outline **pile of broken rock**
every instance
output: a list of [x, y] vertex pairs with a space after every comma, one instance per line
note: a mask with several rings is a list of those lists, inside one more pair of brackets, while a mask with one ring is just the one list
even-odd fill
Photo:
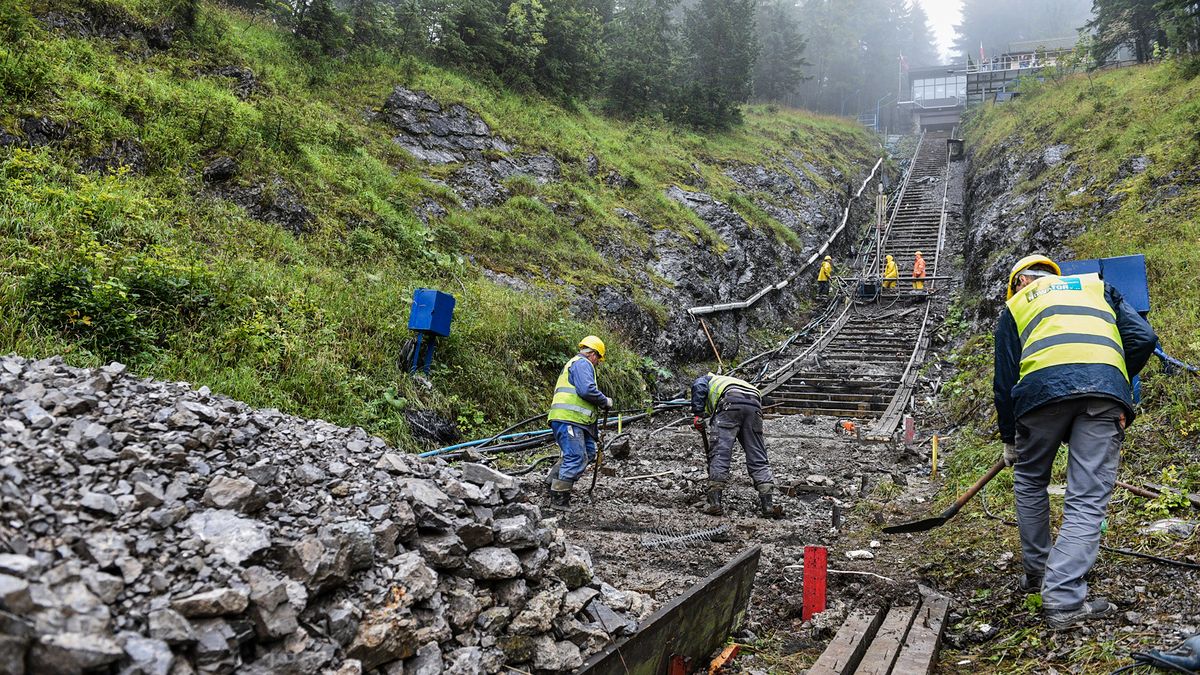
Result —
[[491, 673], [509, 665], [525, 671], [565, 671], [631, 628], [652, 609], [650, 598], [600, 583], [585, 551], [566, 542], [560, 530], [523, 497], [517, 480], [477, 463], [455, 468], [398, 452], [362, 431], [257, 409], [188, 385], [133, 378], [120, 363], [93, 370], [68, 367], [60, 359], [32, 360], [4, 355], [0, 367], [0, 673], [122, 672], [131, 674], [368, 672], [401, 673]]

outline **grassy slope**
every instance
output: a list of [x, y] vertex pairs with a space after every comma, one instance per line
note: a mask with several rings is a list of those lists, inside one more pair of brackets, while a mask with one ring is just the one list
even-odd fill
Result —
[[[1150, 317], [1168, 352], [1194, 364], [1200, 359], [1200, 169], [1200, 80], [1174, 64], [1119, 70], [1037, 87], [1015, 103], [985, 108], [968, 127], [968, 142], [975, 145], [977, 155], [989, 155], [1000, 143], [1016, 144], [1011, 151], [1038, 155], [1045, 145], [1064, 143], [1071, 145], [1070, 161], [1084, 170], [1056, 194], [1063, 209], [1086, 209], [1108, 196], [1110, 183], [1126, 197], [1121, 206], [1101, 218], [1071, 244], [1082, 258], [1145, 253], [1153, 307]], [[960, 655], [973, 659], [969, 669], [978, 672], [981, 662], [997, 672], [1044, 672], [1049, 663], [1090, 672], [1109, 672], [1139, 646], [1155, 646], [1156, 636], [1136, 631], [1116, 641], [1100, 640], [1047, 661], [1045, 653], [1055, 643], [1042, 643], [1010, 607], [993, 601], [985, 578], [998, 574], [989, 567], [1004, 551], [1020, 551], [1015, 528], [1004, 528], [985, 518], [973, 507], [952, 526], [931, 533], [929, 551], [942, 551], [929, 565], [944, 584], [957, 587], [982, 582], [971, 603], [973, 616], [1000, 626], [1002, 636]], [[1149, 479], [1196, 491], [1200, 488], [1200, 465], [1197, 438], [1200, 433], [1200, 377], [1163, 375], [1156, 358], [1143, 373], [1143, 398], [1137, 422], [1128, 430], [1120, 478], [1133, 482]], [[991, 336], [973, 336], [955, 356], [960, 372], [947, 387], [950, 424], [966, 424], [955, 432], [943, 499], [947, 504], [1000, 455], [991, 403]], [[1149, 501], [1119, 493], [1110, 511], [1106, 544], [1177, 558], [1200, 560], [1200, 541], [1138, 536], [1137, 529], [1152, 520], [1170, 515], [1195, 518], [1188, 508], [1167, 499]], [[989, 488], [991, 507], [1012, 517], [1011, 472], [1003, 472]], [[1144, 155], [1152, 161], [1147, 172], [1121, 179], [1118, 170], [1131, 158]], [[1121, 556], [1104, 556], [1109, 572], [1131, 563]], [[1060, 184], [1066, 164], [1036, 179]], [[1058, 457], [1054, 481], [1065, 482], [1065, 452]], [[1060, 497], [1051, 501], [1056, 520], [1062, 506]]]
[[[616, 236], [644, 246], [645, 236], [613, 213], [620, 205], [660, 227], [701, 226], [692, 214], [662, 196], [663, 186], [695, 182], [697, 169], [717, 198], [731, 199], [732, 183], [719, 172], [727, 162], [762, 162], [794, 148], [812, 162], [850, 172], [872, 154], [869, 137], [847, 121], [751, 107], [744, 128], [708, 137], [661, 124], [618, 122], [505, 90], [408, 58], [377, 54], [338, 61], [305, 56], [276, 27], [213, 5], [204, 5], [196, 26], [165, 51], [142, 53], [137, 43], [53, 35], [31, 17], [52, 10], [69, 13], [85, 9], [151, 25], [166, 18], [165, 4], [138, 0], [0, 0], [0, 130], [15, 131], [22, 117], [45, 116], [71, 127], [65, 143], [36, 149], [0, 149], [0, 350], [35, 355], [63, 354], [79, 365], [120, 358], [145, 375], [190, 380], [249, 402], [368, 428], [403, 443], [408, 431], [399, 414], [404, 408], [431, 407], [455, 415], [468, 435], [497, 427], [544, 407], [550, 382], [580, 335], [593, 331], [608, 339], [611, 353], [600, 378], [624, 403], [643, 398], [649, 366], [623, 341], [619, 327], [570, 317], [558, 307], [566, 285], [583, 289], [623, 281], [588, 241]], [[548, 149], [563, 163], [564, 181], [546, 187], [511, 185], [516, 197], [491, 209], [458, 210], [426, 227], [411, 211], [427, 197], [451, 206], [453, 197], [432, 180], [445, 170], [420, 166], [390, 143], [387, 129], [365, 118], [399, 84], [427, 91], [444, 102], [461, 101], [525, 150]], [[295, 187], [317, 219], [314, 233], [297, 237], [247, 217], [239, 207], [205, 193], [199, 170], [222, 153], [238, 157], [239, 180], [281, 178]], [[439, 352], [434, 391], [413, 383], [397, 366], [413, 287], [439, 287], [459, 297], [453, 337]], [[80, 174], [78, 165], [121, 139], [136, 139], [147, 152], [146, 174]], [[234, 96], [231, 80], [203, 74], [227, 64], [248, 66], [263, 86], [248, 102]], [[585, 173], [587, 154], [636, 181], [635, 189], [613, 190]], [[535, 292], [520, 294], [483, 279], [482, 268], [512, 273], [531, 280]], [[760, 213], [746, 217], [774, 230], [782, 245], [795, 245], [795, 235]], [[578, 221], [552, 212], [547, 203], [571, 204]], [[640, 289], [625, 289], [654, 310]]]

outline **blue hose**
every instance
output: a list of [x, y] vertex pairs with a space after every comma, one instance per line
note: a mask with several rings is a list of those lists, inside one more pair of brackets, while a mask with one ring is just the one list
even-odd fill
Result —
[[418, 454], [418, 457], [425, 457], [434, 456], [459, 449], [473, 447], [480, 445], [493, 440], [505, 440], [523, 437], [531, 437], [542, 436], [551, 433], [552, 429], [544, 429], [539, 430], [513, 433], [497, 437], [492, 437], [465, 442], [425, 452]]

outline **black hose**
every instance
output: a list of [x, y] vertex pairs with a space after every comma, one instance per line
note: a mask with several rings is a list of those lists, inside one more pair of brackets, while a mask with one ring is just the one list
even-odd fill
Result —
[[548, 461], [557, 459], [558, 455], [546, 455], [534, 461], [528, 466], [523, 468], [508, 472], [508, 475], [513, 476], [518, 476], [525, 475], [531, 472], [538, 466], [547, 462]]

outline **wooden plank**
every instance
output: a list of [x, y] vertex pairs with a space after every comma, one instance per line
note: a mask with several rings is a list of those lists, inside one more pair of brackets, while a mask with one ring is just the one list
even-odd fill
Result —
[[894, 666], [893, 672], [899, 675], [914, 675], [927, 674], [932, 672], [940, 645], [949, 606], [949, 599], [939, 594], [925, 597]]
[[706, 663], [712, 654], [721, 648], [729, 634], [736, 630], [744, 621], [762, 548], [756, 546], [745, 550], [723, 567], [699, 582], [661, 608], [640, 625], [634, 634], [610, 645], [590, 658], [576, 671], [577, 675], [665, 675], [671, 666], [673, 656], [690, 659], [692, 663]]
[[873, 639], [854, 675], [886, 675], [891, 672], [892, 666], [903, 644], [916, 612], [916, 607], [898, 607], [890, 611]]
[[886, 612], [886, 606], [871, 610], [856, 610], [850, 613], [832, 640], [818, 659], [807, 671], [808, 675], [848, 675], [858, 665], [882, 622]]

